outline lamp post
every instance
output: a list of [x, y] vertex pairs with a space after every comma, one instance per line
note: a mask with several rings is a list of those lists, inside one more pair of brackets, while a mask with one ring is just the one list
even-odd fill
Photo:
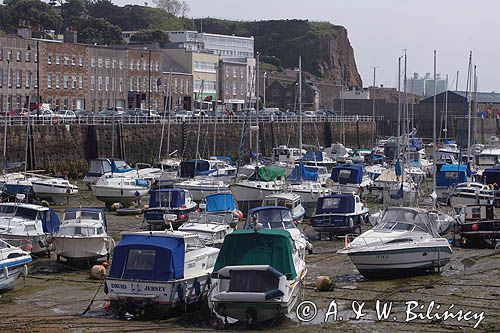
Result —
[[[37, 89], [37, 102], [36, 106], [37, 114], [37, 121], [39, 118], [40, 114], [40, 110], [39, 106], [40, 102], [40, 68], [39, 63], [40, 65], [39, 48], [39, 42], [37, 39], [36, 44], [36, 59], [35, 57], [36, 63], [36, 67], [37, 75], [36, 79]], [[28, 44], [28, 46], [27, 50], [31, 52], [31, 48]], [[29, 109], [29, 104], [28, 107]]]
[[263, 83], [264, 87], [263, 92], [263, 107], [265, 110], [266, 106], [266, 84], [267, 72], [264, 72]]

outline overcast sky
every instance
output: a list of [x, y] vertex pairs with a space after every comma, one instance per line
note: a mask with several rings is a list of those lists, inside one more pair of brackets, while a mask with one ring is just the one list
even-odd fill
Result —
[[[437, 72], [449, 76], [449, 86], [455, 87], [456, 72], [460, 70], [459, 79], [459, 89], [465, 89], [469, 50], [473, 52], [473, 61], [477, 66], [479, 91], [500, 91], [500, 72], [498, 64], [500, 57], [500, 0], [478, 0], [474, 2], [462, 0], [281, 0], [187, 0], [191, 10], [189, 17], [211, 17], [238, 20], [255, 20], [297, 18], [329, 22], [345, 26], [348, 31], [350, 41], [354, 49], [357, 66], [365, 86], [371, 85], [373, 80], [373, 66], [377, 66], [377, 85], [395, 86], [397, 81], [397, 60], [403, 49], [407, 49], [408, 59], [408, 74], [415, 72], [422, 74], [433, 71], [433, 50], [437, 49]], [[123, 5], [131, 2], [124, 0], [112, 0], [117, 4]], [[144, 4], [144, 2], [134, 0], [133, 3]]]

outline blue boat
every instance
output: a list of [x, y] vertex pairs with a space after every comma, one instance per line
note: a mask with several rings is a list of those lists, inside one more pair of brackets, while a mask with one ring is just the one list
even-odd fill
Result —
[[453, 186], [460, 183], [464, 183], [468, 181], [468, 178], [471, 174], [471, 172], [467, 165], [463, 164], [443, 164], [437, 174], [436, 181], [436, 191], [437, 199], [441, 201], [448, 201], [449, 193], [449, 189]]
[[151, 228], [163, 228], [170, 224], [175, 230], [183, 223], [189, 219], [189, 214], [197, 208], [197, 204], [191, 198], [189, 191], [183, 189], [171, 188], [166, 189], [156, 189], [150, 191], [150, 199], [149, 208], [146, 209], [144, 213], [144, 220], [149, 224]]
[[335, 194], [322, 197], [318, 200], [315, 214], [311, 219], [311, 224], [314, 230], [321, 234], [326, 233], [331, 237], [339, 235], [344, 235], [349, 233], [353, 233], [358, 229], [360, 233], [362, 224], [368, 221], [369, 212], [368, 208], [364, 206], [358, 195], [352, 194]]
[[332, 169], [331, 178], [334, 183], [332, 187], [332, 192], [345, 193], [359, 193], [363, 191], [369, 187], [372, 183], [371, 179], [366, 175], [364, 173], [363, 166], [359, 164], [339, 164]]

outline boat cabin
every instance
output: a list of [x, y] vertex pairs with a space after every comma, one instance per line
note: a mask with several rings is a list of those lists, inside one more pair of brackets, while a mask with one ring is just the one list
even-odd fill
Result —
[[57, 232], [61, 235], [95, 236], [98, 235], [106, 235], [107, 227], [106, 217], [103, 210], [94, 208], [72, 208], [65, 210], [59, 232]]
[[272, 152], [272, 156], [273, 162], [282, 162], [289, 163], [293, 161], [294, 162], [300, 160], [302, 157], [302, 151], [298, 148], [290, 148], [285, 145], [281, 145], [278, 147], [273, 148]]
[[294, 223], [292, 212], [289, 208], [277, 206], [265, 206], [251, 209], [248, 214], [248, 217], [243, 229], [253, 229], [258, 224], [262, 224], [264, 229], [293, 229], [297, 227]]
[[340, 164], [336, 166], [332, 169], [331, 179], [335, 182], [342, 184], [361, 184], [363, 177], [363, 169], [362, 165], [356, 164]]

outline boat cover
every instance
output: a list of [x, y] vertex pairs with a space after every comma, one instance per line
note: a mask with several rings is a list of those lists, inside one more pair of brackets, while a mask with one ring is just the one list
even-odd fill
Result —
[[331, 177], [334, 182], [338, 182], [342, 184], [359, 184], [362, 182], [363, 174], [363, 169], [362, 165], [356, 164], [339, 164], [332, 169], [332, 173]]
[[496, 183], [499, 187], [500, 185], [500, 169], [490, 168], [491, 169], [486, 169], [484, 170], [482, 175], [484, 184], [492, 184], [492, 185]]
[[448, 187], [463, 182], [467, 182], [467, 176], [470, 176], [470, 171], [467, 166], [468, 165], [462, 164], [443, 164], [438, 173], [437, 177], [436, 186], [444, 186]]
[[182, 189], [172, 188], [166, 189], [158, 189], [150, 191], [150, 199], [149, 206], [150, 208], [157, 207], [180, 207], [185, 204], [186, 196], [186, 191]]
[[281, 177], [285, 176], [285, 169], [277, 166], [266, 166], [264, 167], [259, 167], [258, 171], [258, 175], [256, 178], [255, 173], [251, 178], [250, 176], [250, 180], [260, 180], [268, 182], [273, 181]]
[[59, 230], [60, 222], [57, 214], [55, 213], [53, 209], [49, 208], [49, 210], [44, 212], [41, 212], [40, 217], [41, 215], [42, 226], [44, 233], [57, 233]]
[[307, 153], [303, 156], [302, 160], [307, 161], [318, 162], [323, 161], [323, 155], [321, 151], [307, 151]]
[[[127, 165], [124, 161], [116, 160], [111, 160], [111, 171], [114, 173], [124, 173], [132, 171], [136, 170], [132, 168]], [[123, 164], [123, 166], [118, 166], [116, 162], [117, 161], [122, 162], [119, 164]]]
[[184, 276], [184, 264], [185, 252], [184, 239], [179, 237], [159, 236], [153, 236], [142, 234], [125, 234], [114, 250], [112, 263], [109, 276], [116, 279], [137, 280], [164, 281], [169, 281], [175, 279], [182, 279]]
[[193, 178], [198, 175], [208, 175], [216, 170], [210, 170], [210, 165], [207, 160], [197, 159], [199, 160], [194, 160], [182, 161], [180, 165], [181, 178]]
[[309, 169], [309, 171], [302, 162], [298, 165], [295, 165], [295, 166], [292, 172], [288, 178], [288, 180], [293, 181], [299, 181], [303, 180], [310, 181], [317, 181], [318, 177], [318, 175], [317, 170], [313, 170]]
[[8, 170], [20, 168], [23, 166], [24, 166], [24, 162], [10, 162], [7, 160], [5, 160], [3, 166], [5, 170]]
[[206, 212], [213, 212], [232, 211], [236, 209], [236, 204], [235, 206], [234, 198], [231, 193], [215, 193], [217, 194], [207, 195], [206, 198]]
[[106, 173], [106, 172], [110, 172], [112, 171], [110, 163], [108, 159], [104, 158], [100, 158], [98, 159], [90, 160], [89, 165], [89, 169], [87, 173], [87, 175], [92, 176], [100, 176]]
[[236, 230], [225, 237], [222, 247], [216, 261], [214, 268], [215, 273], [227, 266], [256, 265], [267, 265], [271, 266], [282, 274], [286, 276], [288, 280], [293, 280], [297, 276], [292, 255], [293, 251], [293, 242], [289, 232], [281, 229], [262, 229], [260, 230]]
[[316, 214], [344, 213], [353, 213], [355, 206], [355, 200], [353, 194], [336, 194], [332, 195], [324, 196], [319, 198], [317, 203]]
[[106, 231], [107, 231], [107, 222], [105, 213], [103, 209], [97, 208], [69, 208], [64, 211], [64, 214], [72, 212], [81, 212], [81, 217], [82, 215], [84, 219], [85, 218], [84, 214], [87, 212], [93, 214], [98, 213], [96, 214], [102, 213], [102, 218], [103, 218], [102, 222]]

